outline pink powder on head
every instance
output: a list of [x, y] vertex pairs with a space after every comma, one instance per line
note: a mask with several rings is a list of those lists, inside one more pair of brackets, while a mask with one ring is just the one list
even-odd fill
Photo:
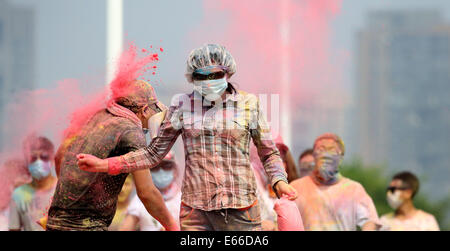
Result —
[[[126, 86], [134, 79], [145, 78], [143, 69], [150, 68], [154, 71], [153, 65], [158, 59], [158, 54], [150, 53], [146, 56], [137, 55], [140, 50], [131, 42], [129, 47], [121, 54], [115, 79], [107, 86], [100, 84], [105, 76], [91, 76], [80, 79], [67, 79], [60, 81], [52, 88], [22, 91], [13, 95], [10, 103], [5, 106], [5, 112], [8, 119], [7, 123], [0, 125], [4, 135], [2, 139], [5, 150], [0, 153], [0, 162], [13, 156], [23, 156], [22, 149], [22, 141], [32, 132], [49, 138], [57, 149], [64, 138], [76, 135], [79, 131], [94, 114], [100, 110], [105, 108], [110, 94], [110, 88], [114, 95], [126, 94]], [[0, 191], [8, 181], [2, 181], [0, 176]]]
[[[118, 62], [118, 65], [115, 77], [109, 85], [112, 94], [111, 98], [115, 99], [118, 97], [126, 96], [131, 90], [129, 87], [131, 82], [138, 79], [144, 79], [143, 75], [150, 67], [155, 68], [157, 67], [155, 66], [148, 65], [158, 60], [158, 54], [152, 54], [144, 56], [138, 55], [138, 47], [132, 42], [130, 42], [128, 48], [122, 52]], [[108, 98], [108, 93], [106, 89], [91, 98], [91, 102], [72, 113], [70, 126], [65, 130], [64, 135], [66, 137], [72, 136], [77, 133], [86, 122], [97, 112], [106, 107], [106, 103]], [[142, 48], [141, 52], [146, 52], [148, 51]]]

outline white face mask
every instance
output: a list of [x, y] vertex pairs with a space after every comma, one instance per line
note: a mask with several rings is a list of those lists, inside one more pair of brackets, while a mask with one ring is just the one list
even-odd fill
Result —
[[39, 159], [38, 160], [30, 164], [29, 163], [28, 169], [32, 177], [37, 180], [40, 180], [47, 177], [51, 174], [51, 169], [52, 163], [48, 161], [46, 162], [43, 161]]
[[389, 205], [392, 209], [396, 210], [403, 204], [404, 200], [400, 198], [400, 194], [401, 192], [397, 190], [393, 193], [390, 192], [390, 190], [387, 194], [387, 201]]
[[220, 97], [224, 92], [228, 86], [228, 81], [227, 83], [226, 77], [225, 77], [221, 79], [209, 80], [204, 80], [200, 81], [196, 80], [194, 82], [194, 90], [201, 94], [206, 99], [210, 101], [214, 101], [220, 98]]

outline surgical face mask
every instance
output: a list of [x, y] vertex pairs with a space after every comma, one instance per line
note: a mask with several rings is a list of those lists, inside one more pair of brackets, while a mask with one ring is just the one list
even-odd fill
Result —
[[204, 96], [206, 100], [213, 101], [219, 99], [220, 97], [224, 92], [228, 86], [228, 84], [226, 80], [226, 76], [224, 78], [212, 80], [200, 80], [202, 81], [196, 80], [194, 82], [194, 90], [201, 94], [203, 96]]
[[404, 200], [400, 197], [401, 193], [401, 192], [397, 190], [397, 191], [393, 192], [395, 193], [389, 192], [387, 194], [387, 201], [389, 205], [392, 209], [396, 210], [403, 204]]
[[161, 167], [159, 171], [151, 171], [152, 178], [155, 185], [158, 189], [163, 189], [167, 187], [171, 184], [174, 179], [174, 175], [173, 170], [169, 170], [167, 171], [162, 168]]
[[315, 155], [315, 159], [319, 160], [320, 166], [317, 167], [317, 173], [319, 180], [320, 180], [327, 184], [331, 184], [336, 182], [338, 178], [339, 174], [339, 166], [341, 162], [343, 156], [337, 153], [333, 153], [325, 152], [327, 153], [322, 153]]
[[28, 166], [28, 168], [32, 177], [37, 180], [41, 180], [41, 179], [45, 178], [50, 175], [51, 171], [51, 162], [45, 162], [39, 159], [38, 160], [32, 163]]

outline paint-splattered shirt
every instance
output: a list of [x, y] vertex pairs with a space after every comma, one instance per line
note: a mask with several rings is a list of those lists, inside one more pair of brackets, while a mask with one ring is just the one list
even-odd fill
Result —
[[93, 173], [84, 171], [78, 168], [76, 155], [80, 153], [87, 153], [102, 158], [117, 156], [145, 147], [146, 143], [141, 125], [126, 117], [127, 111], [114, 112], [108, 109], [99, 112], [86, 124], [76, 136], [66, 139], [58, 151], [57, 156], [60, 160], [60, 174], [52, 205], [49, 211], [48, 228], [58, 230], [107, 230], [115, 214], [118, 196], [128, 174], [113, 176], [103, 173]]
[[9, 229], [28, 231], [42, 231], [44, 230], [37, 222], [42, 218], [47, 216], [47, 212], [49, 208], [55, 188], [56, 182], [46, 190], [38, 190], [29, 184], [23, 185], [15, 189], [12, 195], [12, 198], [10, 206], [9, 219]]
[[207, 211], [228, 208], [243, 208], [252, 205], [256, 199], [256, 182], [249, 158], [249, 145], [252, 138], [258, 150], [258, 154], [273, 186], [279, 181], [287, 181], [287, 177], [280, 154], [271, 137], [271, 131], [260, 107], [260, 100], [254, 95], [240, 91], [230, 95], [222, 102], [213, 103], [202, 99], [198, 93], [194, 92], [189, 95], [183, 95], [174, 100], [156, 138], [151, 143], [148, 147], [125, 155], [121, 157], [110, 159], [109, 163], [110, 173], [130, 172], [140, 169], [154, 167], [159, 163], [171, 148], [180, 134], [182, 135], [185, 153], [185, 174], [182, 187], [182, 202], [191, 207]]
[[396, 218], [394, 213], [390, 213], [382, 216], [380, 220], [383, 226], [382, 230], [389, 231], [439, 231], [439, 226], [434, 216], [425, 212], [419, 209], [412, 218], [406, 219], [400, 219]]
[[361, 227], [369, 221], [379, 225], [379, 221], [376, 209], [372, 200], [361, 184], [344, 177], [334, 185], [322, 185], [317, 183], [310, 175], [294, 181], [290, 184], [298, 191], [298, 196], [296, 203], [302, 217], [305, 231], [356, 231], [358, 226]]

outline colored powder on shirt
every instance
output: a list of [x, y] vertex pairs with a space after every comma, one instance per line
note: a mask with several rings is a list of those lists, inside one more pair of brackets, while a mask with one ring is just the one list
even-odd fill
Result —
[[390, 213], [382, 216], [380, 219], [382, 226], [382, 230], [393, 231], [439, 231], [439, 226], [434, 216], [425, 212], [419, 209], [411, 218], [405, 219], [399, 220], [401, 219], [396, 218], [394, 213]]
[[338, 183], [328, 186], [317, 184], [309, 175], [290, 183], [298, 191], [298, 196], [296, 203], [301, 215], [305, 229], [308, 231], [312, 230], [329, 231], [356, 231], [358, 226], [361, 227], [369, 221], [379, 225], [379, 221], [376, 209], [372, 200], [363, 187], [358, 183], [347, 178], [343, 177]]

